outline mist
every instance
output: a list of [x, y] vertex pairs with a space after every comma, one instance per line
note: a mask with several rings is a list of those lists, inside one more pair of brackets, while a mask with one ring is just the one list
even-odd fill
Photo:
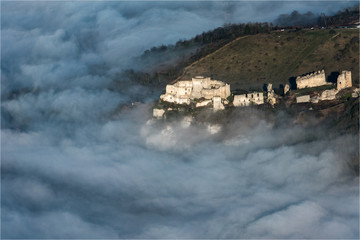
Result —
[[[151, 47], [176, 42], [230, 22], [271, 21], [279, 15], [296, 9], [300, 12], [332, 12], [354, 4], [350, 2], [182, 2], [94, 2], [90, 3], [28, 2], [2, 2], [1, 119], [1, 238], [359, 238], [359, 179], [350, 163], [359, 157], [359, 133], [340, 134], [325, 124], [295, 125], [294, 119], [282, 111], [271, 116], [264, 111], [251, 108], [235, 110], [221, 126], [203, 123], [188, 124], [188, 120], [181, 118], [166, 122], [151, 120], [152, 108], [160, 93], [158, 89], [143, 86], [119, 77], [118, 73], [136, 64], [133, 59]], [[114, 81], [122, 82], [122, 90], [115, 91], [110, 88]]]

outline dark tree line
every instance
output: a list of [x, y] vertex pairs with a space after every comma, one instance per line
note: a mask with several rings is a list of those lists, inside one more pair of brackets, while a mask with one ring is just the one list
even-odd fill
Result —
[[338, 11], [335, 15], [331, 16], [327, 16], [323, 13], [319, 15], [316, 15], [311, 12], [309, 12], [302, 14], [297, 11], [294, 11], [290, 14], [283, 14], [278, 17], [275, 21], [275, 25], [285, 27], [306, 27], [315, 26], [326, 27], [337, 26], [350, 25], [359, 20], [359, 6], [358, 4], [352, 7], [347, 8], [342, 11]]
[[320, 26], [349, 25], [359, 21], [359, 4], [356, 5], [350, 8], [347, 8], [343, 11], [338, 11], [337, 15], [331, 16], [326, 16], [323, 14], [319, 17], [318, 21]]
[[186, 48], [192, 46], [199, 46], [207, 44], [212, 43], [220, 42], [225, 40], [228, 42], [237, 38], [241, 36], [249, 35], [261, 33], [268, 33], [274, 29], [273, 25], [266, 22], [262, 23], [258, 23], [236, 24], [226, 24], [222, 27], [219, 27], [215, 29], [198, 35], [188, 40], [180, 40], [174, 45], [167, 45], [169, 46], [162, 45], [158, 47], [154, 47], [149, 50], [146, 50], [144, 53], [145, 56], [152, 53], [160, 52], [164, 52], [168, 50], [176, 50], [182, 48]]

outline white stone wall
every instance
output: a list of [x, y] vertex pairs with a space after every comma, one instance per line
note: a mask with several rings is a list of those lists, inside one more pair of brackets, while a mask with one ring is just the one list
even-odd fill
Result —
[[171, 102], [171, 103], [175, 102], [175, 97], [174, 95], [164, 94], [160, 96], [160, 98], [162, 101]]
[[352, 84], [351, 71], [342, 71], [342, 73], [338, 76], [337, 81], [337, 90], [341, 90], [347, 88], [352, 87]]
[[201, 91], [201, 97], [204, 97], [206, 99], [211, 99], [215, 96], [220, 96], [220, 89], [204, 89], [202, 90]]
[[305, 76], [300, 76], [296, 78], [296, 81], [297, 89], [307, 88], [320, 86], [329, 84], [326, 81], [325, 75], [325, 71], [323, 70], [312, 73]]
[[212, 100], [206, 100], [196, 103], [196, 107], [202, 107], [206, 106], [211, 103], [212, 103]]
[[296, 102], [299, 103], [303, 103], [310, 102], [310, 95], [303, 95], [305, 96], [300, 96], [296, 97]]
[[174, 84], [174, 85], [178, 87], [185, 88], [192, 88], [193, 86], [193, 82], [191, 81], [179, 81]]
[[196, 78], [192, 78], [193, 87], [191, 97], [193, 99], [197, 98], [201, 98], [201, 90], [203, 89], [202, 84], [202, 83], [204, 79], [203, 77], [194, 77]]
[[192, 89], [192, 84], [176, 84], [172, 85], [167, 85], [166, 88], [166, 94], [175, 96], [179, 98], [183, 96], [190, 97]]
[[241, 106], [249, 106], [250, 104], [261, 105], [259, 104], [264, 104], [264, 99], [263, 92], [255, 92], [246, 94], [238, 95], [234, 95], [233, 105], [236, 107]]
[[264, 97], [262, 92], [255, 92], [248, 94], [248, 98], [249, 96], [251, 100], [250, 101], [257, 105], [264, 104]]
[[164, 94], [160, 96], [160, 99], [167, 102], [179, 104], [190, 104], [190, 100], [189, 98], [185, 98], [179, 97], [172, 95]]
[[225, 108], [221, 100], [222, 100], [221, 97], [214, 97], [213, 100], [213, 110], [216, 111], [225, 109]]
[[234, 95], [233, 105], [236, 107], [241, 106], [249, 106], [250, 104], [250, 100], [251, 99], [247, 98], [246, 94], [241, 94], [243, 95]]

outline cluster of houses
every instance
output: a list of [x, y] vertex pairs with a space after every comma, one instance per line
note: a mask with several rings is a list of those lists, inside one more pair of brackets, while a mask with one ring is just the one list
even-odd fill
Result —
[[[184, 104], [189, 105], [193, 102], [197, 108], [202, 107], [211, 106], [215, 112], [216, 111], [225, 109], [225, 106], [231, 104], [235, 107], [264, 104], [266, 101], [273, 106], [276, 104], [278, 96], [272, 88], [272, 84], [268, 84], [267, 87], [266, 96], [264, 96], [264, 92], [254, 92], [238, 95], [233, 95], [233, 100], [231, 97], [230, 85], [224, 82], [201, 76], [196, 76], [190, 80], [177, 82], [166, 86], [166, 93], [160, 96], [161, 101], [177, 104]], [[314, 96], [306, 95], [296, 97], [296, 103], [313, 102], [315, 103], [319, 101], [335, 99], [337, 93], [341, 90], [352, 86], [351, 73], [350, 71], [343, 71], [337, 78], [336, 88], [328, 90], [325, 90], [319, 94]], [[326, 81], [325, 75], [325, 71], [321, 70], [304, 76], [300, 76], [296, 78], [297, 89], [309, 88], [333, 84]], [[163, 117], [166, 109], [154, 108], [153, 112], [153, 116], [157, 118]], [[290, 86], [287, 83], [284, 87], [284, 96], [290, 90]]]

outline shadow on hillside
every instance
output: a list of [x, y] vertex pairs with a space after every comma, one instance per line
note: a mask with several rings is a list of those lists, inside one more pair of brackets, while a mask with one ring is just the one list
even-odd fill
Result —
[[297, 88], [296, 81], [296, 77], [291, 77], [287, 80], [289, 81], [290, 89], [292, 90], [296, 90]]
[[337, 81], [337, 79], [340, 74], [339, 72], [331, 72], [331, 73], [327, 78], [327, 82], [336, 83]]
[[267, 90], [267, 85], [268, 84], [264, 83], [262, 88], [265, 93]]

